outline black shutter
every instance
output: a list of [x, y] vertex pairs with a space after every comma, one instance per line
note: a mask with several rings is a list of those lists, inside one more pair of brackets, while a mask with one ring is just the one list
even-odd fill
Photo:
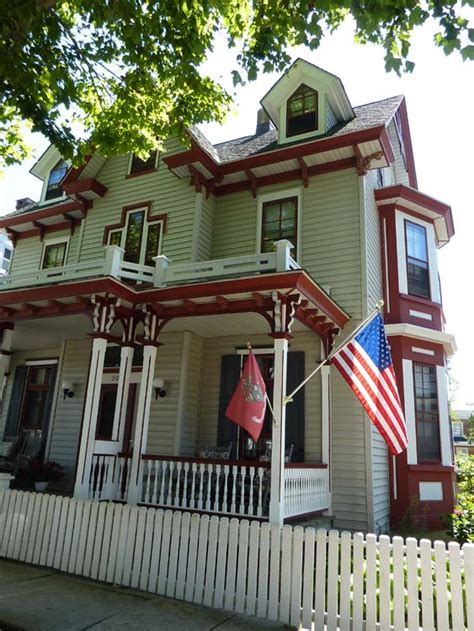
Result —
[[[291, 445], [294, 445], [292, 457], [292, 462], [304, 462], [305, 415], [305, 398], [304, 394], [305, 388], [302, 388], [295, 396], [292, 403], [287, 404], [286, 409], [286, 426], [285, 447], [288, 451]], [[287, 393], [292, 392], [305, 378], [305, 355], [303, 351], [294, 351], [288, 353], [287, 370]]]
[[52, 405], [53, 401], [56, 382], [57, 366], [53, 366], [51, 369], [50, 374], [47, 393], [44, 407], [43, 411], [42, 426], [42, 436], [43, 440], [41, 452], [40, 452], [39, 456], [43, 456], [43, 452], [46, 442], [52, 409]]
[[11, 392], [6, 423], [4, 433], [5, 439], [17, 436], [19, 419], [27, 375], [28, 367], [24, 365], [16, 368]]
[[235, 459], [237, 452], [238, 426], [225, 416], [225, 412], [239, 381], [241, 366], [241, 360], [240, 355], [234, 354], [232, 355], [226, 355], [222, 356], [221, 369], [221, 377], [217, 441], [217, 446], [226, 446], [232, 441], [231, 459]]

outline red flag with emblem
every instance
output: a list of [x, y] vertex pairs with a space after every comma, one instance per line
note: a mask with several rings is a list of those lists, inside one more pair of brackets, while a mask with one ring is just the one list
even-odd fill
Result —
[[249, 354], [239, 383], [226, 410], [226, 416], [232, 421], [244, 429], [250, 434], [254, 441], [258, 441], [261, 431], [262, 431], [266, 408], [266, 387], [257, 362], [251, 349], [249, 349]]

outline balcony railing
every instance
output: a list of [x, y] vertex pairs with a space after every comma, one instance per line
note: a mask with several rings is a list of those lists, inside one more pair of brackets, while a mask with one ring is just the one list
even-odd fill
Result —
[[184, 283], [200, 282], [208, 279], [287, 271], [301, 268], [291, 256], [291, 243], [285, 239], [275, 243], [276, 250], [269, 253], [191, 263], [174, 264], [165, 256], [155, 256], [155, 267], [128, 262], [123, 259], [124, 251], [117, 246], [105, 246], [105, 258], [98, 260], [17, 274], [8, 274], [0, 278], [0, 291], [51, 284], [108, 276], [123, 280], [160, 287]]

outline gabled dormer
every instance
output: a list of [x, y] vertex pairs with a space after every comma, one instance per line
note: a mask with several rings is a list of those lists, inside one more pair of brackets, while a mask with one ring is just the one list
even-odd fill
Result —
[[41, 204], [52, 203], [66, 197], [61, 185], [70, 167], [70, 166], [62, 157], [56, 147], [51, 144], [35, 164], [30, 171], [34, 175], [39, 178], [43, 182], [41, 194], [39, 202]]
[[322, 136], [339, 124], [347, 122], [354, 117], [354, 112], [341, 82], [339, 78], [302, 59], [298, 59], [262, 99], [261, 103], [274, 125], [278, 130], [278, 143], [282, 144]]

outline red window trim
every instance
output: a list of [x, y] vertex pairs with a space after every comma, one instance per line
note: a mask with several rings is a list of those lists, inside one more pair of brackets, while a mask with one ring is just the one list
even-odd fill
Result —
[[103, 244], [107, 245], [109, 241], [109, 233], [113, 231], [123, 229], [125, 226], [127, 219], [127, 213], [134, 210], [138, 210], [142, 208], [146, 208], [145, 218], [145, 222], [150, 223], [159, 221], [163, 221], [163, 234], [166, 234], [167, 230], [168, 213], [155, 214], [157, 215], [152, 214], [152, 201], [147, 201], [145, 202], [123, 206], [121, 212], [121, 217], [119, 222], [105, 226], [103, 240]]

